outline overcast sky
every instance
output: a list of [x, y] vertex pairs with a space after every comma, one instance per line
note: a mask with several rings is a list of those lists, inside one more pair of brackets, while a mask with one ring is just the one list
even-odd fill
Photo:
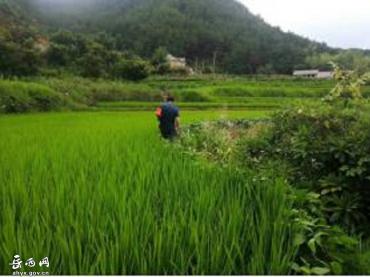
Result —
[[290, 31], [321, 42], [325, 42], [330, 46], [346, 48], [365, 48], [370, 49], [370, 0], [239, 0], [247, 6], [253, 14], [258, 14], [269, 23], [275, 26], [279, 26], [286, 31]]

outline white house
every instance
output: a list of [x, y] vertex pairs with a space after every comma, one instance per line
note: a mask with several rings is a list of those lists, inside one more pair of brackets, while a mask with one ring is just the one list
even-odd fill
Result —
[[308, 78], [325, 79], [332, 79], [333, 77], [333, 72], [329, 71], [322, 71], [314, 69], [309, 69], [311, 70], [296, 70], [293, 72], [293, 76], [298, 77]]
[[194, 75], [194, 70], [189, 66], [187, 65], [186, 58], [180, 57], [176, 57], [170, 54], [168, 54], [166, 58], [170, 69], [173, 72], [180, 72], [192, 75], [193, 73]]
[[168, 54], [167, 57], [167, 61], [169, 65], [171, 70], [177, 70], [186, 69], [187, 67], [186, 63], [186, 59], [185, 58], [181, 58], [173, 56], [170, 54]]
[[329, 71], [320, 71], [318, 75], [317, 76], [318, 79], [332, 79], [333, 77], [333, 72]]
[[318, 76], [319, 72], [319, 70], [296, 70], [293, 72], [293, 76], [299, 77], [312, 78], [316, 78]]

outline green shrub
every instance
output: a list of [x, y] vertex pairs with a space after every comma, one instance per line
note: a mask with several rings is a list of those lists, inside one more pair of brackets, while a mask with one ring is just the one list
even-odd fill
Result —
[[245, 140], [242, 146], [243, 156], [248, 163], [263, 163], [272, 159], [280, 160], [288, 163], [290, 167], [290, 175], [293, 183], [303, 185], [311, 190], [320, 194], [325, 206], [326, 214], [330, 222], [342, 224], [348, 231], [365, 230], [370, 220], [369, 212], [370, 198], [370, 133], [365, 131], [370, 129], [370, 118], [362, 105], [356, 105], [345, 109], [341, 106], [323, 104], [313, 106], [295, 107], [276, 113], [272, 119], [272, 129], [263, 136], [254, 140]]
[[184, 148], [188, 151], [192, 153], [197, 153], [204, 157], [208, 159], [215, 160], [224, 163], [229, 162], [232, 152], [234, 142], [233, 138], [226, 128], [220, 128], [210, 122], [204, 122], [204, 123], [192, 125], [189, 129], [184, 129], [181, 136], [181, 143]]
[[[366, 265], [367, 253], [361, 253], [359, 241], [356, 236], [350, 236], [341, 228], [332, 224], [331, 220], [326, 217], [327, 211], [327, 206], [320, 193], [316, 193], [311, 189], [298, 189], [293, 186], [286, 193], [294, 204], [290, 214], [287, 214], [289, 223], [295, 231], [290, 238], [297, 249], [296, 257], [292, 265], [291, 273], [298, 274], [320, 275], [329, 274], [349, 274], [353, 272], [369, 272]], [[277, 146], [272, 144], [274, 125], [266, 121], [242, 121], [228, 121], [206, 122], [191, 125], [184, 129], [179, 141], [182, 150], [216, 162], [226, 167], [232, 166], [233, 170], [250, 172], [256, 180], [267, 180], [286, 179], [292, 174], [291, 167], [280, 157], [275, 159], [271, 155], [279, 156], [272, 149]], [[355, 263], [353, 256], [358, 258]]]
[[261, 120], [257, 121], [247, 120], [229, 121], [220, 121], [196, 123], [184, 128], [180, 137], [179, 143], [189, 152], [202, 155], [208, 159], [222, 163], [233, 163], [239, 161], [239, 150], [238, 145], [243, 137], [253, 137], [258, 130], [259, 126], [265, 126], [267, 123]]
[[361, 99], [363, 96], [363, 86], [365, 86], [369, 78], [369, 74], [364, 74], [360, 75], [355, 71], [346, 71], [334, 63], [332, 63], [334, 70], [334, 78], [337, 82], [335, 87], [331, 91], [329, 95], [324, 100], [331, 102], [340, 100], [341, 101], [345, 100], [344, 104], [348, 104], [347, 103], [349, 99]]
[[207, 102], [211, 99], [205, 95], [199, 92], [195, 91], [183, 91], [175, 95], [183, 102]]
[[[321, 195], [304, 189], [298, 189], [291, 187], [286, 193], [290, 199], [294, 203], [290, 213], [286, 215], [292, 227], [295, 231], [292, 235], [292, 242], [297, 249], [297, 253], [291, 268], [291, 273], [316, 275], [333, 274], [347, 274], [353, 272], [362, 272], [363, 265], [353, 263], [352, 257], [359, 253], [359, 242], [357, 238], [348, 236], [341, 228], [331, 225], [324, 215], [325, 209]], [[262, 121], [227, 121], [205, 122], [191, 125], [184, 129], [179, 141], [182, 150], [216, 162], [227, 167], [231, 166], [235, 172], [246, 172], [257, 180], [269, 180], [286, 179], [291, 174], [288, 167], [280, 160], [271, 160], [257, 161], [253, 158], [254, 165], [259, 162], [258, 167], [250, 165], [243, 167], [243, 152], [239, 151], [248, 144], [248, 150], [255, 151], [254, 157], [269, 152], [270, 136], [273, 127], [270, 122]]]
[[39, 86], [37, 89], [32, 88], [28, 91], [29, 95], [33, 100], [34, 107], [39, 111], [49, 111], [57, 109], [62, 106], [62, 100], [60, 96], [55, 92], [51, 90], [48, 88]]
[[47, 111], [54, 110], [60, 108], [63, 104], [62, 98], [55, 92], [51, 89], [45, 86], [39, 84], [22, 82], [16, 81], [8, 81], [2, 80], [0, 83], [0, 101], [1, 111], [7, 113], [21, 113], [31, 111]]
[[[319, 194], [314, 193], [303, 190], [292, 189], [291, 195], [294, 200], [294, 208], [292, 216], [292, 223], [299, 226], [295, 229], [302, 231], [295, 234], [294, 241], [295, 245], [299, 247], [296, 260], [293, 264], [292, 268], [295, 274], [315, 275], [336, 274], [340, 275], [353, 273], [354, 268], [349, 266], [350, 261], [354, 255], [359, 252], [359, 240], [355, 237], [350, 237], [341, 229], [336, 226], [329, 225], [323, 214], [323, 207]], [[355, 265], [356, 271], [362, 267]]]
[[14, 90], [11, 87], [10, 89], [3, 86], [0, 86], [0, 97], [1, 111], [7, 113], [21, 113], [29, 111], [31, 107], [31, 98], [24, 91], [20, 91]]
[[114, 67], [113, 72], [114, 70], [114, 75], [116, 78], [120, 78], [135, 81], [143, 80], [149, 76], [151, 71], [149, 63], [141, 59], [137, 58], [136, 59], [124, 60], [119, 61]]
[[166, 74], [170, 72], [170, 66], [167, 60], [168, 51], [163, 47], [160, 47], [156, 49], [151, 60], [152, 66], [153, 64], [156, 73], [162, 75]]

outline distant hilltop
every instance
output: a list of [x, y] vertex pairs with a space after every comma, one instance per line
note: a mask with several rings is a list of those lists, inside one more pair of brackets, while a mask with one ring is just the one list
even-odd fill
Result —
[[9, 10], [17, 14], [19, 20], [30, 22], [38, 22], [34, 26], [36, 30], [50, 34], [57, 30], [63, 29], [82, 34], [90, 35], [96, 35], [103, 32], [112, 37], [112, 46], [121, 51], [130, 51], [144, 58], [149, 58], [158, 47], [163, 47], [176, 57], [184, 57], [189, 65], [197, 64], [204, 68], [211, 67], [210, 71], [228, 72], [238, 74], [272, 73], [291, 74], [295, 66], [304, 64], [306, 55], [324, 52], [331, 48], [323, 44], [317, 43], [291, 33], [287, 33], [269, 25], [261, 18], [252, 14], [245, 6], [234, 0], [115, 0], [106, 1], [102, 0], [66, 1], [60, 0], [0, 0], [0, 6], [8, 8], [6, 14], [10, 15]]
[[[342, 51], [289, 32], [284, 32], [280, 28], [270, 26], [260, 17], [253, 14], [244, 5], [234, 0], [95, 0], [0, 0], [0, 36], [8, 36], [8, 29], [15, 28], [11, 40], [19, 46], [28, 48], [27, 39], [43, 37], [43, 41], [38, 41], [37, 46], [42, 52], [48, 49], [46, 42], [50, 42], [53, 49], [62, 49], [72, 41], [80, 41], [82, 37], [100, 44], [108, 50], [137, 55], [146, 60], [150, 60], [157, 48], [164, 48], [175, 57], [185, 58], [187, 66], [199, 71], [238, 74], [292, 74], [296, 68], [321, 68], [321, 64], [313, 64], [308, 61], [317, 60], [315, 56], [336, 55]], [[69, 38], [64, 40], [59, 38], [55, 42], [55, 34], [65, 31], [73, 34], [64, 36]]]

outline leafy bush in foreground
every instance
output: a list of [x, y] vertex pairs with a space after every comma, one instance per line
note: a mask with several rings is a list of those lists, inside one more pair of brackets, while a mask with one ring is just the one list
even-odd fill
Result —
[[[297, 250], [291, 273], [316, 275], [352, 273], [349, 269], [360, 272], [365, 267], [357, 264], [347, 257], [353, 257], [359, 250], [359, 242], [357, 238], [348, 236], [341, 228], [332, 226], [324, 216], [324, 206], [320, 195], [305, 189], [298, 189], [292, 186], [286, 193], [293, 202], [291, 213], [287, 214], [290, 223], [295, 231], [293, 240]], [[256, 164], [256, 160], [251, 158], [250, 164], [246, 165], [240, 152], [248, 142], [249, 149], [256, 149], [263, 154], [269, 141], [260, 138], [268, 135], [272, 126], [270, 122], [260, 120], [256, 121], [242, 120], [232, 122], [228, 121], [206, 122], [193, 124], [184, 130], [179, 142], [183, 151], [195, 154], [225, 166], [234, 168], [235, 172], [246, 171], [251, 175], [256, 175], [255, 179], [272, 180], [289, 178], [289, 171], [282, 161], [267, 160]]]
[[329, 220], [334, 223], [339, 223], [352, 232], [357, 228], [362, 229], [365, 222], [369, 223], [370, 171], [370, 133], [363, 130], [370, 130], [370, 117], [361, 111], [361, 106], [349, 109], [339, 109], [335, 106], [324, 105], [320, 107], [293, 108], [276, 114], [273, 118], [273, 126], [269, 137], [270, 146], [264, 157], [268, 159], [274, 157], [288, 162], [291, 167], [291, 175], [295, 183], [304, 183], [311, 189], [321, 194]]
[[362, 105], [352, 103], [352, 106], [346, 107], [326, 104], [291, 108], [277, 113], [272, 118], [270, 123], [248, 126], [231, 144], [233, 154], [232, 161], [240, 166], [250, 168], [263, 167], [273, 161], [279, 161], [279, 167], [285, 167], [292, 184], [298, 187], [302, 187], [319, 194], [324, 205], [323, 209], [329, 221], [334, 224], [339, 224], [352, 233], [356, 231], [363, 231], [367, 232], [370, 219], [369, 201], [370, 197], [370, 133], [365, 131], [370, 129], [370, 118], [367, 114], [367, 109]]

